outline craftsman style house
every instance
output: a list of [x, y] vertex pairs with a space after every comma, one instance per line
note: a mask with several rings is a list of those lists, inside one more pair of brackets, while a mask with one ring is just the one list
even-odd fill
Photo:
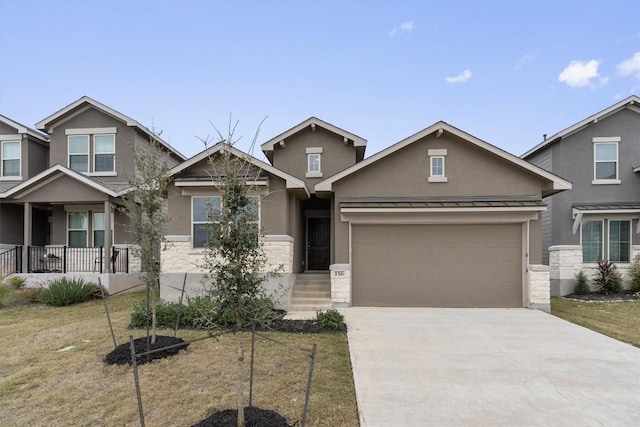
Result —
[[175, 299], [183, 283], [189, 288], [198, 288], [204, 273], [201, 267], [206, 237], [202, 235], [207, 216], [204, 206], [219, 206], [221, 197], [211, 165], [223, 149], [251, 163], [258, 173], [252, 174], [252, 191], [259, 209], [260, 227], [265, 231], [264, 243], [271, 265], [285, 268], [279, 282], [287, 292], [280, 302], [284, 307], [300, 310], [317, 308], [306, 301], [321, 294], [324, 285], [329, 306], [533, 307], [549, 310], [548, 268], [541, 265], [541, 216], [546, 207], [542, 199], [572, 187], [569, 182], [441, 121], [365, 159], [365, 139], [314, 117], [265, 142], [261, 147], [269, 162], [263, 162], [221, 142], [173, 168], [168, 203], [171, 220], [162, 257], [164, 297]]
[[[135, 174], [132, 150], [134, 144], [148, 144], [153, 134], [138, 122], [88, 97], [83, 97], [36, 124], [37, 130], [30, 129], [0, 115], [1, 164], [0, 191], [0, 242], [4, 248], [18, 247], [12, 255], [18, 270], [25, 272], [97, 272], [102, 273], [136, 271], [126, 246], [131, 240], [127, 227], [130, 220], [117, 209], [129, 187], [128, 179]], [[185, 157], [161, 140], [162, 147], [168, 153], [172, 166], [184, 161]]]
[[573, 182], [572, 190], [544, 200], [548, 208], [542, 215], [543, 231], [543, 262], [551, 265], [551, 291], [553, 295], [565, 295], [573, 291], [574, 275], [581, 270], [592, 275], [598, 260], [606, 259], [614, 262], [625, 276], [634, 257], [640, 250], [640, 126], [640, 97], [631, 96], [551, 136], [524, 154], [522, 158]]

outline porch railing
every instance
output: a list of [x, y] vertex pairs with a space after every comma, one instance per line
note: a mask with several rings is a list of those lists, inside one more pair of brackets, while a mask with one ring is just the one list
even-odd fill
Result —
[[27, 250], [27, 265], [29, 273], [54, 273], [83, 272], [104, 273], [108, 264], [112, 273], [129, 273], [129, 255], [128, 248], [124, 247], [112, 247], [111, 254], [107, 255], [103, 247], [78, 248], [74, 248], [63, 246], [51, 246], [43, 247], [29, 246]]
[[10, 274], [17, 273], [22, 273], [22, 246], [16, 246], [10, 249], [4, 250], [0, 249], [0, 278], [4, 277]]

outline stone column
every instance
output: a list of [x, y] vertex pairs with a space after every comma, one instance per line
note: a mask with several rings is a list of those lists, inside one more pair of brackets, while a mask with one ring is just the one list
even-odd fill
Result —
[[528, 296], [529, 308], [541, 310], [550, 313], [550, 267], [545, 265], [530, 265], [529, 272], [529, 294]]
[[334, 264], [330, 266], [331, 294], [332, 307], [347, 307], [351, 306], [351, 281], [350, 264]]
[[583, 264], [582, 251], [582, 247], [578, 245], [558, 245], [549, 247], [550, 281], [550, 286], [551, 296], [561, 296], [569, 294], [573, 292], [573, 288], [575, 284], [575, 277], [578, 272], [582, 270]]

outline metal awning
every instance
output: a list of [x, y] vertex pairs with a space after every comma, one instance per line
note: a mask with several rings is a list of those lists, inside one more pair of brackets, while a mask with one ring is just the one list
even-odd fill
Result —
[[640, 233], [640, 203], [628, 202], [623, 202], [621, 203], [590, 203], [574, 204], [572, 207], [573, 227], [572, 228], [573, 234], [576, 234], [581, 224], [584, 215], [611, 214], [632, 214], [638, 217], [639, 220], [636, 226], [636, 233]]

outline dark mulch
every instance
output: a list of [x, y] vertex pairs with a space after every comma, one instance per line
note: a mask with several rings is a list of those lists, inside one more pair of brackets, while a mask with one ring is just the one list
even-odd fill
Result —
[[626, 290], [620, 293], [611, 293], [607, 295], [600, 292], [592, 292], [588, 294], [584, 295], [572, 294], [564, 296], [564, 298], [583, 301], [592, 302], [603, 302], [634, 300], [634, 291]]
[[342, 330], [338, 331], [320, 326], [315, 320], [297, 320], [284, 319], [275, 321], [258, 329], [268, 331], [274, 331], [294, 333], [312, 333], [342, 332], [346, 331], [346, 325], [344, 325]]
[[[248, 407], [244, 409], [245, 423], [246, 427], [290, 427], [298, 423], [290, 424], [284, 417], [274, 411], [261, 409], [254, 407]], [[191, 427], [235, 427], [237, 424], [237, 410], [230, 409], [214, 413], [208, 417]]]
[[[137, 362], [138, 365], [146, 363], [156, 359], [160, 359], [172, 356], [178, 353], [179, 351], [187, 348], [189, 343], [180, 338], [170, 336], [156, 335], [156, 343], [147, 345], [147, 336], [133, 340], [136, 354], [142, 353], [151, 350], [176, 345], [178, 346], [159, 351], [146, 356], [138, 357]], [[131, 363], [130, 343], [127, 342], [118, 346], [104, 357], [104, 363], [111, 364], [122, 365]]]

